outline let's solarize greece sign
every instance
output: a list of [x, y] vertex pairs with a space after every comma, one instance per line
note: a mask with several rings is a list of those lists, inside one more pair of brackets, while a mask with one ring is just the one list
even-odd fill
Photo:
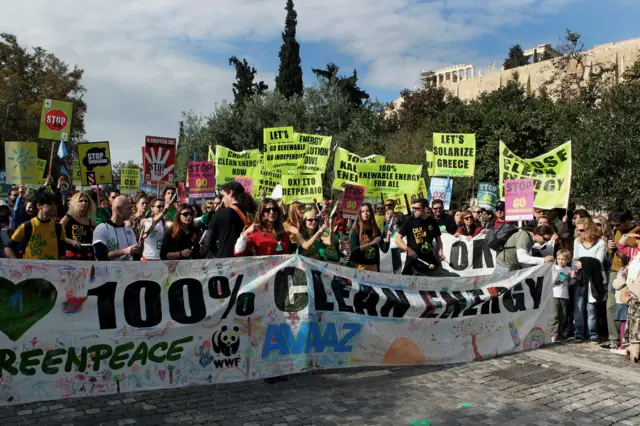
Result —
[[549, 337], [548, 326], [553, 314], [553, 268], [549, 264], [496, 277], [492, 276], [434, 279], [374, 273], [315, 261], [295, 255], [174, 262], [110, 262], [107, 268], [101, 262], [45, 261], [30, 262], [0, 258], [0, 405], [37, 401], [251, 380], [319, 369], [370, 366], [437, 364], [464, 362], [540, 347]]

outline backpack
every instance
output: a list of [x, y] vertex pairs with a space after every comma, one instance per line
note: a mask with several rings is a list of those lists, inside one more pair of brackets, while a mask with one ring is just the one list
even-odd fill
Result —
[[[23, 224], [24, 228], [24, 241], [25, 247], [29, 242], [32, 236], [33, 230], [33, 226], [32, 222], [32, 218]], [[62, 225], [59, 223], [54, 221], [56, 236], [56, 240], [57, 244], [65, 243], [60, 241], [60, 236], [62, 232]]]
[[489, 248], [497, 252], [503, 251], [505, 247], [504, 247], [509, 238], [516, 233], [519, 229], [518, 227], [512, 224], [504, 224], [497, 228], [490, 229], [485, 238], [485, 241]]

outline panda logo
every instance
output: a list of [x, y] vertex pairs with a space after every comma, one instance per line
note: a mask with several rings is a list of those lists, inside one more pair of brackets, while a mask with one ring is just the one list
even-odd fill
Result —
[[212, 346], [216, 354], [217, 353], [221, 353], [226, 356], [230, 356], [234, 355], [238, 352], [240, 344], [239, 333], [239, 328], [234, 325], [232, 332], [227, 326], [223, 326], [220, 330], [214, 333], [212, 337]]

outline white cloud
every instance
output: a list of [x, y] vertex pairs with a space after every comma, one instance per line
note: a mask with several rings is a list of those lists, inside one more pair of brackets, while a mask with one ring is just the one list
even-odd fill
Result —
[[[234, 51], [238, 57], [243, 57], [242, 45], [255, 40], [278, 42], [283, 25], [285, 0], [236, 0], [232, 2], [220, 0], [60, 0], [54, 1], [28, 0], [3, 3], [0, 24], [2, 31], [16, 34], [22, 44], [44, 47], [69, 63], [85, 69], [83, 81], [88, 90], [87, 136], [91, 140], [110, 140], [115, 161], [139, 160], [144, 135], [176, 136], [181, 111], [191, 109], [208, 114], [216, 103], [230, 98], [234, 71], [226, 62], [211, 63], [204, 59], [209, 53]], [[574, 0], [452, 0], [421, 2], [416, 0], [297, 0], [298, 21], [298, 39], [302, 44], [306, 41], [325, 42], [332, 48], [352, 57], [355, 64], [370, 66], [364, 81], [377, 88], [398, 89], [418, 83], [420, 70], [463, 62], [476, 55], [464, 47], [465, 42], [498, 30], [500, 26], [513, 25], [535, 17], [541, 9], [548, 14]], [[264, 71], [258, 63], [250, 62], [263, 73], [258, 77], [273, 87], [275, 69]], [[320, 66], [303, 57], [306, 74], [309, 66]]]

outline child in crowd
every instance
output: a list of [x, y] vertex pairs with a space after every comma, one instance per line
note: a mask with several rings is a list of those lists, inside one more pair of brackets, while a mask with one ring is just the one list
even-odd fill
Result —
[[615, 291], [616, 307], [614, 318], [616, 326], [619, 330], [620, 342], [620, 347], [616, 349], [612, 349], [611, 352], [626, 355], [626, 343], [624, 338], [628, 311], [628, 307], [627, 303], [628, 299], [628, 293], [626, 298], [622, 295], [628, 291], [626, 283], [628, 275], [629, 259], [627, 256], [617, 251], [616, 255], [621, 259], [621, 266], [615, 279], [612, 284]]
[[553, 286], [554, 306], [554, 318], [551, 324], [551, 328], [552, 342], [561, 342], [568, 337], [568, 319], [569, 297], [569, 289], [571, 274], [571, 269], [569, 265], [571, 261], [571, 253], [567, 250], [563, 249], [558, 251], [556, 258], [557, 262], [556, 269], [556, 279]]

